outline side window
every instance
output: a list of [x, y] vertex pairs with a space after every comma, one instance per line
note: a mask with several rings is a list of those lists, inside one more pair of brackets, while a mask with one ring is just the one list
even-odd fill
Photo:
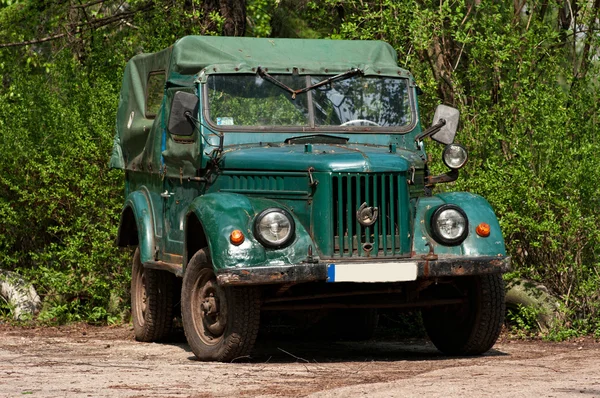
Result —
[[160, 108], [162, 101], [164, 92], [165, 76], [165, 71], [160, 71], [158, 72], [153, 72], [149, 74], [146, 89], [146, 103], [145, 118], [154, 118], [157, 114]]

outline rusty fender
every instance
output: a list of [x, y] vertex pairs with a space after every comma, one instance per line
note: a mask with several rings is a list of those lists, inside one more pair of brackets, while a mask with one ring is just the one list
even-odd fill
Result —
[[[217, 271], [217, 280], [220, 285], [255, 285], [320, 281], [327, 281], [327, 265], [333, 263], [340, 263], [335, 261], [322, 261], [315, 264], [310, 263], [284, 266], [228, 268]], [[483, 257], [440, 258], [436, 260], [429, 260], [422, 257], [395, 261], [399, 263], [406, 262], [417, 263], [417, 279], [490, 274], [495, 273], [504, 273], [510, 270], [511, 256], [481, 256]]]

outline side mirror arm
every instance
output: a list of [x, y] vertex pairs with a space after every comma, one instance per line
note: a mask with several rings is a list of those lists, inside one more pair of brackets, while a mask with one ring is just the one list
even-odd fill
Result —
[[[195, 127], [198, 131], [200, 136], [207, 145], [212, 146], [207, 140], [205, 136], [202, 134], [201, 127], [203, 126], [202, 122], [191, 115], [193, 114], [189, 111], [184, 111], [184, 115]], [[212, 158], [217, 159], [223, 151], [224, 142], [224, 138], [223, 134], [219, 132], [215, 132], [219, 138], [219, 143], [218, 148], [213, 151]]]
[[415, 137], [415, 141], [417, 144], [424, 140], [427, 137], [429, 137], [435, 134], [441, 130], [446, 124], [446, 120], [444, 119], [439, 119], [439, 121], [435, 124], [431, 126], [424, 131], [420, 134]]

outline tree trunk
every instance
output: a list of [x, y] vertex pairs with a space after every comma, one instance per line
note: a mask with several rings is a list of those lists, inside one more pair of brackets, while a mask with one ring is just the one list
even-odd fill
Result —
[[[246, 0], [205, 0], [202, 5], [203, 11], [203, 26], [205, 26], [204, 32], [212, 31], [227, 36], [244, 36], [246, 28]], [[210, 14], [216, 12], [225, 19], [221, 31], [219, 31], [216, 23], [210, 19]]]

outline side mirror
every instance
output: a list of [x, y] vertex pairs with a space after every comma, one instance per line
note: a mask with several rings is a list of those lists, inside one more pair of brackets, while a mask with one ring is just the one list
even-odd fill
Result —
[[191, 136], [193, 133], [196, 125], [195, 120], [198, 113], [199, 104], [199, 100], [196, 95], [182, 91], [177, 91], [174, 96], [171, 105], [168, 123], [168, 130], [172, 135], [187, 136]]
[[446, 123], [440, 128], [438, 132], [435, 133], [430, 137], [437, 142], [447, 145], [453, 143], [457, 131], [460, 114], [458, 110], [452, 107], [444, 105], [439, 105], [437, 106], [433, 121], [433, 125], [438, 124], [442, 119]]

